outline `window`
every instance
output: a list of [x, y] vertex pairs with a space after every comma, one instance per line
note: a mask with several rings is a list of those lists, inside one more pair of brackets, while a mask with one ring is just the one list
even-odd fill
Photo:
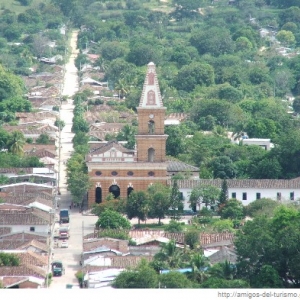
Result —
[[154, 162], [155, 152], [156, 151], [152, 148], [149, 148], [148, 151], [148, 162]]
[[155, 132], [155, 124], [153, 120], [150, 120], [148, 123], [148, 133], [150, 134], [154, 134]]
[[154, 173], [155, 172], [151, 171], [147, 174], [150, 176], [154, 176]]
[[281, 193], [279, 192], [277, 192], [277, 200], [280, 201], [281, 199]]
[[290, 200], [294, 200], [294, 192], [291, 192], [290, 195]]
[[232, 194], [232, 198], [235, 199], [236, 199], [236, 193], [234, 191]]
[[256, 193], [256, 199], [261, 199], [261, 193]]
[[101, 176], [102, 174], [102, 172], [100, 171], [96, 171], [95, 174], [97, 176]]
[[114, 171], [112, 171], [111, 174], [113, 176], [117, 176], [118, 174], [118, 172]]
[[180, 192], [179, 194], [179, 198], [180, 200], [184, 200], [183, 192]]
[[132, 171], [128, 171], [127, 174], [129, 176], [133, 176], [134, 173]]
[[247, 193], [243, 193], [242, 195], [242, 199], [245, 200], [247, 200]]
[[30, 232], [35, 232], [35, 227], [30, 227]]

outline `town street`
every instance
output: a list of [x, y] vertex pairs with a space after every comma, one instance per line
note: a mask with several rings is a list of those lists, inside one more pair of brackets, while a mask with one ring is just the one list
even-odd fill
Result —
[[[65, 66], [65, 74], [62, 95], [66, 95], [71, 98], [67, 102], [63, 102], [60, 111], [60, 118], [64, 121], [66, 125], [61, 132], [60, 137], [60, 143], [61, 147], [60, 152], [60, 159], [59, 168], [60, 172], [59, 177], [59, 187], [61, 194], [57, 204], [59, 205], [57, 212], [59, 215], [59, 210], [65, 208], [69, 208], [72, 201], [71, 194], [67, 191], [66, 178], [66, 167], [65, 163], [70, 156], [73, 150], [72, 139], [74, 135], [71, 131], [74, 105], [71, 97], [78, 91], [78, 83], [77, 70], [75, 66], [74, 61], [78, 53], [78, 49], [76, 48], [78, 31], [74, 31], [72, 34], [71, 42], [70, 44], [72, 51], [69, 61]], [[83, 239], [83, 235], [92, 232], [95, 223], [98, 217], [93, 216], [84, 216], [80, 213], [78, 208], [72, 208], [70, 211], [70, 237], [68, 241], [69, 247], [67, 248], [60, 248], [60, 243], [58, 243], [58, 247], [53, 247], [55, 246], [52, 239], [53, 253], [53, 260], [58, 260], [62, 261], [65, 268], [65, 274], [60, 277], [54, 277], [49, 287], [53, 289], [65, 289], [67, 284], [73, 284], [78, 285], [78, 282], [75, 276], [80, 267], [79, 261], [82, 250]]]

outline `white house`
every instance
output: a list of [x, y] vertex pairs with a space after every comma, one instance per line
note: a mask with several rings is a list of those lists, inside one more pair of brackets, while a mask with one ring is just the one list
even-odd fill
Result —
[[[292, 203], [300, 199], [300, 177], [288, 180], [266, 179], [227, 179], [228, 193], [229, 198], [234, 198], [240, 200], [245, 206], [256, 200], [263, 198], [269, 198], [275, 201], [288, 202]], [[184, 200], [184, 209], [187, 210], [191, 209], [189, 201], [192, 190], [201, 185], [211, 185], [221, 189], [222, 183], [222, 179], [201, 179], [197, 180], [177, 180], [179, 190]]]

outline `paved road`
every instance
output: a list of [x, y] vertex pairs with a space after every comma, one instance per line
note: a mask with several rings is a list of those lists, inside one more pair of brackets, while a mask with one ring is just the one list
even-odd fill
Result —
[[[82, 249], [83, 234], [86, 234], [93, 231], [94, 225], [97, 219], [95, 216], [82, 216], [77, 207], [70, 210], [70, 238], [68, 242], [69, 246], [68, 248], [53, 248], [53, 260], [60, 260], [63, 262], [65, 269], [65, 274], [60, 277], [54, 277], [50, 287], [52, 289], [65, 289], [67, 284], [78, 284], [75, 274], [80, 268], [79, 262]], [[61, 194], [60, 199], [58, 202], [59, 207], [58, 210], [64, 208], [69, 208], [72, 200], [70, 193], [67, 191], [66, 180], [66, 167], [64, 163], [70, 156], [73, 150], [72, 139], [74, 135], [71, 131], [74, 105], [72, 100], [69, 99], [67, 102], [63, 102], [60, 112], [60, 118], [64, 121], [66, 125], [63, 129], [60, 136], [61, 143], [60, 160], [60, 168], [59, 185]], [[77, 39], [77, 33], [75, 30], [72, 35], [71, 42], [72, 53], [69, 61], [65, 67], [64, 87], [63, 88], [62, 94], [71, 97], [78, 91], [78, 83], [77, 70], [75, 66], [74, 61], [78, 53], [78, 49], [76, 49]]]

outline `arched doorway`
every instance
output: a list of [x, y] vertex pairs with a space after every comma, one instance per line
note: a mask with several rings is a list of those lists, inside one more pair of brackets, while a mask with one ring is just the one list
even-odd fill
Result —
[[114, 198], [118, 198], [120, 195], [120, 189], [118, 185], [111, 185], [109, 189], [109, 192], [113, 194], [114, 196]]
[[155, 150], [153, 148], [149, 148], [148, 151], [148, 162], [154, 162]]
[[127, 190], [127, 197], [129, 197], [130, 193], [134, 190], [133, 187], [128, 187]]
[[102, 203], [102, 191], [101, 187], [96, 187], [95, 192], [95, 201], [97, 204]]

